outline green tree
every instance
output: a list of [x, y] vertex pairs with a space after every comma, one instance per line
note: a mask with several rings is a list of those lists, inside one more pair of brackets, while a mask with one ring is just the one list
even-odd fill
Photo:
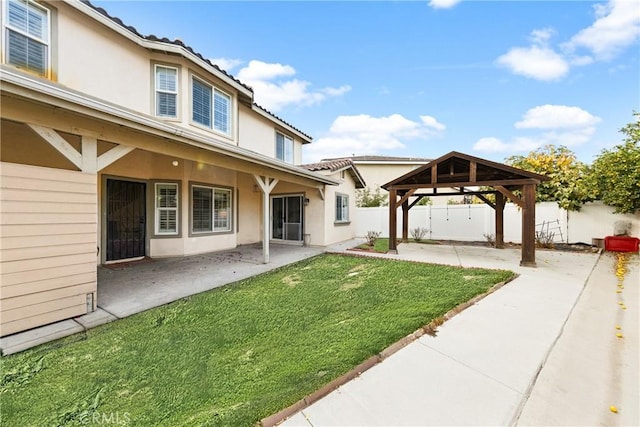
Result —
[[356, 205], [359, 207], [373, 207], [388, 206], [388, 198], [387, 194], [382, 194], [380, 188], [376, 188], [373, 193], [369, 187], [365, 187], [364, 189], [357, 190], [356, 197]]
[[603, 150], [599, 156], [595, 159], [592, 167], [590, 179], [596, 194], [604, 203], [615, 208], [615, 213], [634, 213], [640, 210], [640, 113], [634, 112], [635, 121], [627, 124], [619, 131], [626, 136], [623, 143], [612, 148]]
[[546, 145], [524, 156], [512, 156], [505, 159], [506, 163], [512, 166], [547, 176], [551, 179], [540, 184], [537, 189], [537, 201], [556, 201], [561, 208], [568, 210], [577, 211], [585, 203], [595, 199], [592, 189], [587, 178], [589, 174], [589, 167], [576, 159], [575, 153], [564, 146]]

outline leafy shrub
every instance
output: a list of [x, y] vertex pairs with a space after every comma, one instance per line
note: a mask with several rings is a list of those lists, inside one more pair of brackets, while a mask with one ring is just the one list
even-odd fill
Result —
[[368, 231], [365, 237], [368, 245], [371, 247], [374, 247], [375, 243], [380, 236], [381, 233], [377, 231]]
[[411, 234], [413, 238], [416, 242], [420, 242], [426, 235], [429, 231], [427, 228], [420, 227], [416, 227], [411, 230]]

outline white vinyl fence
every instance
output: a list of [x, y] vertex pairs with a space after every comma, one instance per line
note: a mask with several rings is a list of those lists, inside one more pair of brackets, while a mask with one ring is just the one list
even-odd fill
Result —
[[[580, 212], [570, 212], [559, 208], [556, 202], [543, 202], [536, 205], [536, 230], [553, 233], [555, 242], [577, 243], [579, 242], [591, 244], [593, 238], [602, 238], [613, 234], [614, 222], [621, 220], [632, 221], [631, 235], [640, 237], [640, 214], [613, 214], [613, 209], [599, 202], [589, 203], [583, 206]], [[411, 230], [417, 227], [422, 227], [429, 230], [425, 238], [439, 240], [486, 241], [485, 235], [495, 235], [495, 219], [494, 210], [486, 204], [467, 205], [414, 206], [409, 212], [409, 238], [411, 238]], [[356, 208], [353, 220], [356, 225], [356, 236], [365, 236], [368, 231], [378, 231], [383, 236], [388, 236], [388, 207], [376, 207], [374, 208]], [[504, 217], [504, 242], [521, 243], [521, 212], [518, 206], [509, 203], [505, 206]], [[402, 211], [399, 207], [397, 217], [397, 236], [402, 237]]]

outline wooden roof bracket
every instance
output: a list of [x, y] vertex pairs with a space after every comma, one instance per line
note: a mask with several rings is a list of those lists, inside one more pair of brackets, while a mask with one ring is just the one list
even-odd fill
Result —
[[509, 199], [520, 207], [523, 208], [525, 207], [524, 201], [520, 198], [515, 195], [515, 194], [504, 187], [502, 186], [495, 186], [496, 190], [497, 190]]
[[414, 194], [417, 189], [410, 189], [410, 190], [406, 192], [396, 204], [396, 208], [400, 207], [404, 202], [405, 202]]

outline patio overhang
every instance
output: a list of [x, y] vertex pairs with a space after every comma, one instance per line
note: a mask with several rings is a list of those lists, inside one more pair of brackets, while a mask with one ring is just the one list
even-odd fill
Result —
[[57, 84], [0, 65], [2, 117], [8, 120], [30, 124], [126, 146], [194, 161], [218, 165], [252, 175], [256, 174], [315, 188], [322, 188], [326, 185], [339, 185], [338, 181], [318, 173], [307, 170], [196, 132], [158, 120], [152, 117], [117, 106], [72, 90]]

